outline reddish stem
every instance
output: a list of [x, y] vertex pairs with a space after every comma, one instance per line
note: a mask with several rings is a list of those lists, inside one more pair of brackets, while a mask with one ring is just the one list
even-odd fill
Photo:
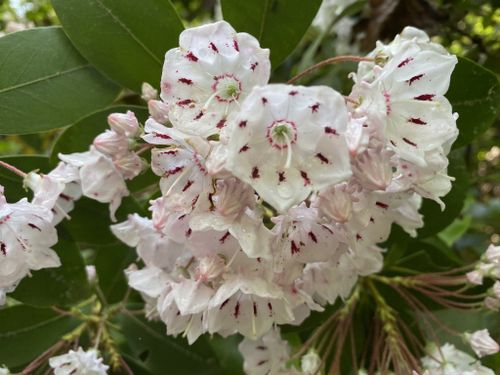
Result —
[[0, 166], [1, 166], [10, 171], [14, 173], [23, 178], [24, 178], [28, 175], [26, 173], [13, 166], [10, 164], [3, 161], [0, 161]]

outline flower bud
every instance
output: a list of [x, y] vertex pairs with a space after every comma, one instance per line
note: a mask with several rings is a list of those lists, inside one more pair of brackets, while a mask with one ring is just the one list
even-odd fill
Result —
[[475, 271], [468, 272], [466, 275], [466, 276], [470, 283], [477, 285], [482, 285], [483, 283], [483, 273], [477, 270], [473, 270]]
[[492, 244], [490, 244], [490, 245], [486, 251], [485, 254], [487, 260], [492, 263], [500, 264], [500, 246], [495, 246]]
[[317, 353], [312, 349], [307, 352], [308, 353], [301, 358], [301, 368], [304, 375], [312, 375], [317, 374], [319, 369], [321, 365], [321, 360]]
[[478, 357], [481, 357], [497, 353], [500, 349], [498, 343], [491, 338], [489, 333], [487, 329], [482, 329], [484, 330], [479, 330], [471, 334], [467, 333], [465, 334], [465, 338], [467, 342], [471, 345], [471, 347]]
[[141, 97], [144, 101], [148, 102], [148, 101], [156, 99], [158, 96], [158, 91], [148, 83], [144, 82], [142, 85], [141, 90]]
[[486, 297], [484, 301], [484, 304], [487, 309], [494, 311], [499, 311], [500, 309], [500, 299], [493, 297]]
[[169, 120], [168, 115], [169, 109], [169, 105], [160, 100], [149, 100], [148, 103], [148, 109], [151, 116], [154, 120], [162, 124], [166, 124]]
[[354, 175], [366, 189], [375, 190], [385, 190], [391, 182], [393, 173], [392, 172], [392, 167], [390, 163], [390, 152], [383, 150], [370, 149], [358, 155], [353, 164], [352, 167]]
[[125, 154], [128, 150], [129, 143], [127, 138], [123, 135], [111, 130], [106, 130], [105, 132], [100, 134], [94, 139], [93, 144], [98, 151], [112, 157], [114, 157], [118, 155]]
[[137, 119], [135, 115], [132, 111], [127, 111], [127, 114], [117, 113], [113, 113], [108, 116], [108, 123], [112, 130], [119, 134], [124, 135], [127, 137], [131, 138], [136, 136], [139, 130], [139, 124]]
[[319, 214], [322, 217], [327, 217], [336, 221], [336, 222], [343, 223], [349, 221], [352, 211], [352, 199], [346, 183], [342, 183], [331, 187], [321, 192], [313, 203], [313, 206], [318, 208]]
[[133, 178], [140, 174], [142, 170], [144, 165], [140, 157], [134, 153], [127, 153], [122, 157], [115, 161], [114, 163], [117, 168], [122, 174], [124, 179], [128, 180]]

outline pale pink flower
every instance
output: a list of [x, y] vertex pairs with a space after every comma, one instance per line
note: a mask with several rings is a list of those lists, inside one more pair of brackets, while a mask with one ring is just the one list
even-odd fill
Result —
[[492, 339], [487, 329], [479, 330], [471, 334], [465, 334], [465, 339], [468, 341], [476, 355], [479, 357], [495, 354], [499, 352], [500, 348], [498, 343]]
[[110, 367], [102, 363], [103, 359], [99, 357], [97, 351], [93, 349], [85, 351], [80, 347], [77, 351], [71, 350], [66, 354], [50, 358], [48, 363], [53, 370], [55, 375], [106, 375], [109, 368]]

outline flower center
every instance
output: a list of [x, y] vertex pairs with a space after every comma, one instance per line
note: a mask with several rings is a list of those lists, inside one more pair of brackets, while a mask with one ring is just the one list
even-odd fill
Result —
[[215, 81], [212, 87], [214, 93], [217, 100], [221, 102], [225, 102], [229, 103], [234, 101], [238, 99], [241, 93], [241, 82], [231, 74], [229, 73], [218, 77], [214, 77]]
[[266, 136], [271, 145], [279, 149], [283, 149], [296, 142], [297, 136], [296, 126], [293, 122], [285, 120], [277, 120], [268, 126]]

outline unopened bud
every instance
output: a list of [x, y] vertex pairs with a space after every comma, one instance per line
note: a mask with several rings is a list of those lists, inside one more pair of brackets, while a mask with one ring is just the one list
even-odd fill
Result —
[[127, 114], [117, 113], [113, 113], [108, 116], [108, 123], [112, 130], [119, 134], [125, 135], [127, 137], [135, 137], [139, 130], [139, 124], [137, 119], [135, 115], [132, 111], [127, 111]]
[[489, 355], [496, 354], [500, 349], [498, 343], [492, 339], [487, 329], [482, 329], [484, 330], [479, 330], [471, 334], [467, 333], [464, 336], [464, 337], [478, 357], [481, 357]]
[[145, 101], [147, 102], [151, 100], [155, 100], [158, 96], [158, 91], [148, 83], [144, 82], [142, 85], [141, 90], [142, 91], [141, 98]]
[[96, 149], [100, 152], [108, 155], [112, 157], [126, 153], [128, 150], [129, 145], [128, 140], [125, 136], [114, 131], [106, 130], [105, 132], [100, 134], [94, 139], [93, 144]]
[[167, 104], [160, 100], [151, 100], [149, 101], [148, 102], [148, 109], [151, 116], [154, 120], [162, 124], [166, 124], [169, 120], [168, 115], [169, 108], [168, 104]]

